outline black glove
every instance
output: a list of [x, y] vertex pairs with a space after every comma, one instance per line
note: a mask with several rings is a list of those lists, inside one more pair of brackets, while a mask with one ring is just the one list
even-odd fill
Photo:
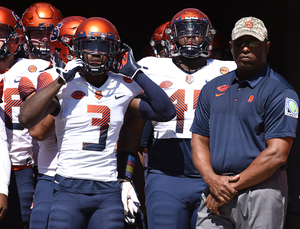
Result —
[[132, 50], [128, 45], [123, 43], [121, 47], [120, 56], [116, 59], [118, 60], [117, 72], [126, 76], [132, 79], [136, 76], [139, 71], [141, 71], [141, 66], [137, 64], [134, 58]]
[[72, 80], [75, 76], [76, 72], [78, 72], [83, 65], [83, 61], [81, 59], [77, 58], [76, 58], [67, 63], [64, 69], [60, 68], [62, 67], [58, 67], [57, 66], [56, 71], [63, 80], [66, 83]]

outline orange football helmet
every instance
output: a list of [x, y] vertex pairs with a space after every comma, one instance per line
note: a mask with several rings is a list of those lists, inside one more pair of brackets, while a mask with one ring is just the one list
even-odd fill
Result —
[[169, 45], [169, 41], [167, 35], [166, 37], [165, 29], [169, 24], [171, 22], [165, 22], [156, 29], [153, 34], [150, 41], [150, 44], [153, 50], [154, 54], [154, 56], [159, 57], [169, 57], [169, 51], [168, 49]]
[[[210, 55], [212, 47], [212, 39], [215, 33], [215, 31], [208, 17], [204, 13], [197, 9], [193, 8], [188, 8], [181, 11], [174, 16], [170, 22], [170, 26], [166, 29], [166, 33], [170, 39], [170, 48], [172, 56], [176, 56], [181, 55], [187, 58], [207, 57]], [[196, 38], [197, 36], [200, 40], [200, 43], [196, 45], [194, 44], [186, 43], [186, 40]], [[185, 43], [182, 45], [179, 44], [179, 40], [183, 38]]]
[[46, 59], [50, 59], [49, 41], [43, 41], [43, 42], [31, 39], [30, 31], [37, 30], [41, 31], [42, 30], [46, 30], [50, 32], [54, 27], [63, 17], [59, 10], [49, 3], [43, 2], [39, 2], [35, 3], [28, 8], [26, 10], [23, 14], [22, 19], [23, 24], [25, 28], [25, 42], [24, 47], [25, 51], [29, 53], [38, 58]]
[[[79, 25], [75, 33], [73, 42], [74, 50], [76, 56], [82, 59], [84, 63], [83, 71], [87, 72], [94, 75], [99, 75], [107, 71], [112, 70], [113, 63], [120, 48], [120, 38], [117, 30], [113, 24], [109, 21], [103, 18], [99, 17], [93, 17], [86, 20]], [[92, 64], [88, 56], [101, 56], [101, 64]], [[106, 62], [103, 60], [107, 58]]]
[[86, 19], [85, 17], [77, 16], [70, 16], [63, 19], [55, 26], [51, 32], [49, 42], [50, 52], [52, 60], [56, 65], [64, 68], [65, 64], [69, 61], [75, 58], [75, 53], [74, 55], [72, 45], [73, 37], [79, 25]]
[[25, 36], [23, 36], [24, 28], [20, 19], [13, 11], [9, 9], [4, 7], [0, 7], [0, 29], [4, 29], [4, 31], [3, 31], [5, 35], [1, 35], [0, 39], [4, 42], [3, 43], [0, 49], [0, 59], [6, 56], [15, 55], [21, 49], [21, 45]]

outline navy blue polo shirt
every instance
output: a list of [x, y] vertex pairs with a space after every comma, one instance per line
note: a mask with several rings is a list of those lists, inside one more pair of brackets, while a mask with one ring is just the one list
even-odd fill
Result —
[[246, 169], [250, 164], [266, 147], [266, 140], [273, 138], [290, 137], [295, 138], [298, 118], [298, 109], [299, 99], [295, 91], [292, 87], [282, 76], [275, 72], [266, 64], [261, 70], [247, 80], [240, 82], [237, 78], [235, 71], [216, 78], [208, 83], [203, 87], [199, 97], [193, 123], [190, 130], [194, 133], [211, 138], [210, 143], [211, 163], [216, 173], [218, 174], [230, 172], [239, 173]]

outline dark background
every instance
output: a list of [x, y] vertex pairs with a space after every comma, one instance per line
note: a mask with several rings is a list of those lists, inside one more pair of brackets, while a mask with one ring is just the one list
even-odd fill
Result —
[[[276, 71], [285, 77], [296, 90], [299, 96], [300, 88], [299, 72], [300, 62], [299, 52], [300, 24], [300, 9], [298, 0], [287, 0], [283, 1], [267, 0], [254, 0], [250, 1], [234, 0], [230, 1], [222, 0], [210, 0], [205, 1], [199, 0], [168, 1], [146, 0], [129, 0], [125, 1], [117, 0], [113, 1], [109, 0], [64, 1], [45, 1], [52, 4], [60, 10], [64, 17], [68, 16], [103, 17], [112, 22], [116, 27], [123, 42], [127, 43], [132, 47], [136, 60], [140, 59], [142, 51], [149, 42], [149, 39], [156, 28], [164, 22], [170, 20], [176, 13], [185, 8], [193, 7], [203, 11], [210, 19], [215, 29], [223, 33], [229, 40], [234, 23], [242, 17], [249, 16], [254, 16], [263, 20], [269, 32], [269, 39], [272, 43], [271, 49], [268, 58], [269, 65]], [[288, 172], [289, 178], [289, 189], [290, 193], [287, 223], [287, 228], [300, 228], [299, 218], [300, 216], [300, 158], [299, 154], [300, 142], [300, 132], [293, 145], [291, 152]], [[2, 1], [2, 5], [14, 11], [21, 17], [26, 8], [38, 1]]]

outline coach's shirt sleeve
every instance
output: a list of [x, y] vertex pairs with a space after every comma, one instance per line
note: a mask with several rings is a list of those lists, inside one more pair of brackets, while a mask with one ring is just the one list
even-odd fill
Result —
[[207, 95], [207, 85], [205, 85], [202, 89], [201, 91], [198, 99], [196, 108], [194, 118], [192, 125], [190, 129], [191, 132], [204, 136], [209, 137], [209, 120], [210, 114], [209, 107], [209, 103]]
[[298, 108], [299, 100], [298, 96], [294, 90], [290, 89], [285, 89], [274, 97], [272, 97], [271, 101], [268, 101], [266, 109], [264, 124], [265, 132], [265, 141], [272, 138], [291, 137], [296, 138], [296, 132], [298, 120], [299, 106]]

